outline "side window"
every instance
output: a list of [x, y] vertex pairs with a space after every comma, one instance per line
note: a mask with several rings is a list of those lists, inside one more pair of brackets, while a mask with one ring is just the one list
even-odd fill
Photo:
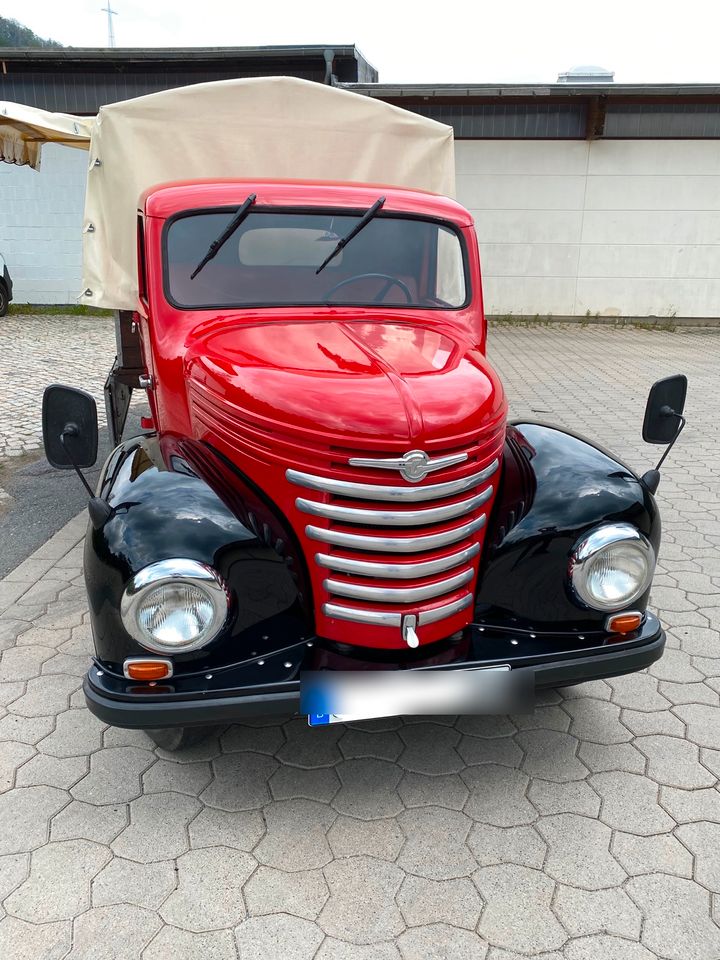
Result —
[[436, 297], [450, 306], [457, 307], [464, 303], [466, 295], [465, 287], [464, 268], [461, 246], [455, 233], [447, 228], [439, 228], [437, 234]]

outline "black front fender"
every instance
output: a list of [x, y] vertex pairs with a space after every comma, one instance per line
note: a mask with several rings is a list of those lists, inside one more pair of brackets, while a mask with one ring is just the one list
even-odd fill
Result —
[[[629, 522], [647, 536], [657, 552], [660, 540], [660, 518], [653, 496], [630, 469], [607, 452], [584, 439], [546, 424], [518, 423], [509, 427], [499, 491], [491, 518], [477, 596], [478, 620], [509, 621], [531, 629], [600, 630], [608, 614], [583, 607], [573, 599], [568, 582], [568, 562], [573, 547], [586, 531], [605, 522]], [[645, 610], [648, 593], [632, 604], [634, 609]]]
[[209, 448], [193, 441], [145, 436], [126, 441], [114, 450], [104, 467], [98, 492], [112, 507], [111, 518], [98, 530], [89, 527], [85, 550], [85, 573], [97, 658], [116, 669], [126, 657], [139, 655], [143, 650], [124, 628], [120, 614], [121, 597], [130, 578], [149, 564], [170, 558], [190, 558], [216, 568], [229, 586], [232, 598], [229, 622], [215, 641], [201, 650], [174, 659], [177, 670], [196, 668], [198, 659], [209, 668], [243, 659], [277, 633], [276, 647], [313, 630], [310, 589], [303, 558], [288, 524], [277, 508], [235, 470]]

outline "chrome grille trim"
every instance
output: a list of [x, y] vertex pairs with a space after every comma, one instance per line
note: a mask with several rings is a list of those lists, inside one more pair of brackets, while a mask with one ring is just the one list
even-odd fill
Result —
[[342, 522], [374, 526], [397, 526], [408, 527], [424, 525], [450, 520], [471, 512], [493, 496], [493, 486], [488, 486], [484, 491], [468, 499], [447, 505], [408, 511], [376, 510], [357, 508], [351, 508], [299, 498], [295, 501], [296, 507], [303, 512]]
[[410, 603], [437, 597], [451, 592], [468, 583], [474, 576], [474, 569], [467, 569], [452, 577], [419, 587], [399, 588], [375, 587], [343, 581], [328, 579], [324, 580], [324, 587], [329, 593], [339, 596], [372, 601], [394, 603]]
[[357, 575], [388, 579], [414, 579], [444, 572], [469, 561], [479, 553], [480, 545], [476, 543], [471, 546], [449, 556], [429, 561], [399, 564], [366, 561], [319, 553], [315, 555], [315, 561], [319, 566], [333, 570]]
[[331, 479], [290, 469], [286, 469], [286, 479], [290, 482], [303, 487], [353, 499], [362, 499], [388, 501], [421, 502], [454, 495], [467, 491], [489, 479], [498, 468], [499, 462], [496, 457], [485, 469], [460, 479], [422, 487], [414, 486], [386, 486]]
[[346, 607], [331, 603], [325, 603], [322, 608], [323, 614], [329, 617], [356, 622], [367, 623], [375, 625], [401, 627], [402, 615], [396, 612], [375, 611]]
[[[398, 612], [389, 612], [368, 610], [348, 607], [333, 603], [325, 603], [322, 608], [323, 614], [332, 618], [375, 625], [401, 627], [402, 623], [402, 614]], [[473, 601], [472, 593], [442, 606], [421, 612], [418, 617], [419, 625], [436, 622], [448, 618], [472, 605]]]
[[418, 621], [420, 625], [437, 622], [465, 609], [473, 603], [473, 598], [472, 594], [468, 594], [457, 600], [443, 606], [420, 612], [418, 617]]
[[482, 514], [476, 519], [453, 529], [434, 534], [411, 537], [374, 537], [319, 528], [311, 525], [306, 527], [306, 535], [310, 538], [338, 546], [383, 553], [415, 553], [442, 547], [458, 542], [485, 526], [486, 515]]
[[[352, 457], [347, 461], [351, 466], [367, 468], [401, 470], [405, 462], [403, 458], [370, 458]], [[468, 459], [468, 452], [459, 453], [443, 456], [433, 459], [429, 457], [426, 472], [433, 472], [464, 462]]]

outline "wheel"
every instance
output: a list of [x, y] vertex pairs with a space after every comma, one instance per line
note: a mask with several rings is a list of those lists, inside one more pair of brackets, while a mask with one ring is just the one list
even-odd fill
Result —
[[412, 295], [407, 285], [399, 279], [383, 273], [366, 273], [351, 276], [339, 282], [327, 291], [323, 299], [326, 301], [336, 292], [344, 286], [362, 279], [381, 279], [387, 281], [383, 286], [377, 296], [374, 298], [375, 302], [380, 302], [390, 289], [394, 285], [398, 286], [405, 297], [408, 304], [412, 303]]
[[6, 288], [5, 289], [4, 283], [0, 282], [0, 317], [7, 315], [9, 304], [9, 300]]
[[215, 731], [216, 727], [176, 727], [172, 728], [148, 729], [144, 731], [158, 747], [171, 752], [182, 750], [197, 744], [209, 736]]

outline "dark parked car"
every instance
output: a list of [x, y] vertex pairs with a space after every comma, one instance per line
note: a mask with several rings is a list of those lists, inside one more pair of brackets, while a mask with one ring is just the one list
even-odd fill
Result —
[[13, 287], [11, 278], [4, 257], [0, 253], [0, 316], [7, 315], [9, 304], [12, 299], [12, 293]]

